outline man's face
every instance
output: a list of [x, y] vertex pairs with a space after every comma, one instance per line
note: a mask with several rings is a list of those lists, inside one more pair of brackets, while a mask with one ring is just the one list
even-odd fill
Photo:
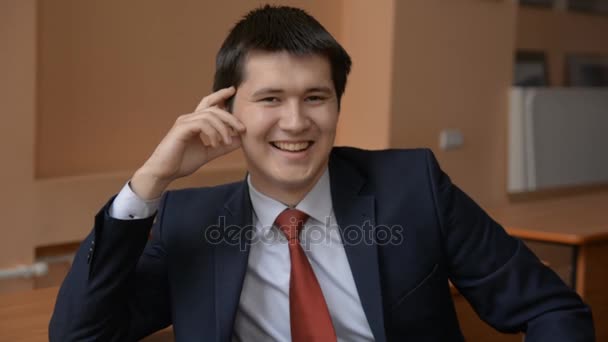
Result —
[[322, 174], [327, 164], [330, 151], [334, 143], [338, 118], [338, 105], [331, 74], [331, 68], [328, 59], [319, 55], [296, 56], [285, 52], [268, 52], [256, 51], [249, 54], [244, 64], [244, 78], [235, 95], [233, 111], [234, 115], [243, 122], [247, 130], [241, 138], [244, 152], [253, 185], [259, 190], [271, 196], [287, 192], [305, 193], [311, 189]]

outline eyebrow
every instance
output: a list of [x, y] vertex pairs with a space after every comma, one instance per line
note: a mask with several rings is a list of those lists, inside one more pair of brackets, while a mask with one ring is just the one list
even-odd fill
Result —
[[[252, 97], [255, 97], [263, 95], [280, 94], [286, 92], [282, 89], [274, 88], [262, 88], [262, 89], [255, 91], [252, 95]], [[331, 88], [321, 86], [323, 87], [314, 87], [306, 89], [306, 93], [318, 92], [327, 93], [332, 93], [332, 92]]]
[[285, 92], [281, 89], [273, 88], [262, 88], [262, 89], [255, 91], [252, 95], [252, 97], [256, 97], [262, 95], [277, 94]]
[[306, 93], [317, 92], [328, 93], [332, 93], [332, 90], [328, 87], [315, 87], [307, 89]]

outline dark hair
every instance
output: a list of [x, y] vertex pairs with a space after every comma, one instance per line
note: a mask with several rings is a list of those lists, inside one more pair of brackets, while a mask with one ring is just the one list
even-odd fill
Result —
[[286, 51], [295, 55], [318, 54], [325, 56], [330, 62], [333, 81], [338, 101], [338, 109], [340, 105], [340, 101], [345, 89], [347, 78], [351, 68], [351, 59], [343, 48], [318, 21], [303, 10], [291, 7], [266, 5], [250, 12], [234, 26], [220, 48], [216, 57], [216, 68], [213, 87], [213, 91], [232, 86], [238, 87], [243, 80], [243, 73], [244, 61], [250, 51], [259, 50], [273, 52]]

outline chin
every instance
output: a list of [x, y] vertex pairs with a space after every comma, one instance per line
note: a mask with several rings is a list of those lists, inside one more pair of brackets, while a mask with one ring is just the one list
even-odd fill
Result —
[[[298, 164], [294, 163], [286, 163], [282, 160], [277, 160], [270, 158], [258, 158], [256, 162], [249, 158], [248, 168], [252, 176], [258, 180], [258, 186], [265, 188], [265, 191], [273, 192], [273, 188], [277, 190], [281, 189], [289, 191], [299, 191], [312, 188], [318, 177], [320, 177], [324, 170], [323, 164], [316, 160]], [[267, 163], [260, 163], [261, 159]], [[262, 188], [257, 190], [263, 190]]]
[[297, 172], [298, 173], [290, 172], [291, 173], [276, 175], [272, 178], [276, 184], [284, 187], [291, 188], [297, 188], [306, 187], [310, 185], [310, 183], [314, 181], [314, 176], [313, 174]]

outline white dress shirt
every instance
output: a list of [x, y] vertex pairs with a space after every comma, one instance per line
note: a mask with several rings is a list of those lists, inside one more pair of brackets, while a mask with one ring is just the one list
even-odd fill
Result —
[[[275, 219], [287, 206], [255, 190], [248, 177], [248, 182], [253, 212], [253, 222], [256, 228], [253, 236], [247, 268], [235, 321], [233, 341], [290, 341], [289, 285], [291, 264], [287, 241], [279, 229], [273, 226]], [[333, 211], [328, 170], [327, 169], [314, 187], [295, 208], [310, 215], [301, 234], [301, 243], [322, 289], [332, 320], [339, 341], [373, 341], [373, 336], [361, 304]], [[150, 217], [158, 207], [158, 200], [145, 202], [137, 197], [127, 184], [115, 199], [110, 209], [110, 216], [121, 219]]]

